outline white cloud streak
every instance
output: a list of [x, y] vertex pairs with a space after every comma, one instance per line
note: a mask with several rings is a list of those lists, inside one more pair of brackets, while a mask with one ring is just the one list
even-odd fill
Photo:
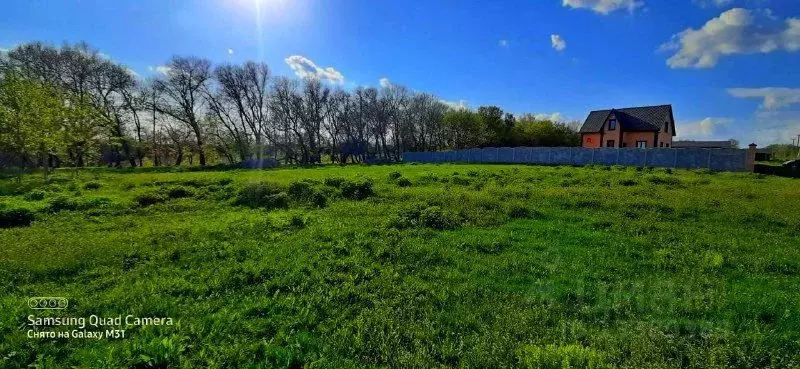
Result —
[[558, 51], [563, 51], [567, 46], [566, 42], [560, 35], [556, 34], [552, 34], [551, 37], [551, 43], [553, 48]]
[[298, 77], [303, 78], [309, 78], [322, 80], [340, 84], [344, 82], [344, 76], [338, 71], [332, 67], [327, 67], [323, 68], [318, 66], [308, 58], [298, 55], [294, 55], [286, 58], [285, 61]]
[[800, 104], [800, 89], [794, 88], [764, 87], [766, 88], [731, 88], [727, 90], [731, 96], [739, 98], [755, 98], [762, 99], [761, 109], [772, 110], [787, 107], [796, 104]]
[[755, 11], [739, 8], [735, 8], [724, 12], [718, 17], [711, 19], [699, 29], [687, 29], [673, 36], [671, 41], [661, 45], [660, 50], [665, 51], [674, 51], [673, 55], [667, 59], [667, 65], [672, 68], [710, 68], [715, 67], [721, 57], [736, 54], [743, 54], [768, 53], [780, 50], [793, 51], [800, 51], [800, 18], [789, 18], [782, 22], [775, 18], [769, 10]]
[[699, 140], [706, 139], [728, 139], [723, 135], [727, 133], [726, 127], [732, 120], [728, 118], [717, 118], [707, 117], [701, 120], [688, 123], [678, 123], [676, 126], [677, 139], [681, 140], [688, 139]]
[[392, 84], [390, 80], [388, 78], [384, 77], [379, 79], [379, 85], [384, 88], [387, 88], [391, 86]]
[[626, 9], [631, 13], [644, 5], [644, 0], [562, 0], [562, 6], [578, 9], [584, 8], [585, 9], [590, 9], [599, 14], [607, 15], [617, 10]]
[[444, 104], [453, 109], [468, 109], [467, 101], [465, 100], [450, 101], [446, 100], [440, 100], [440, 102]]
[[510, 43], [508, 40], [502, 39], [498, 41], [498, 45], [501, 47], [507, 47], [511, 44]]

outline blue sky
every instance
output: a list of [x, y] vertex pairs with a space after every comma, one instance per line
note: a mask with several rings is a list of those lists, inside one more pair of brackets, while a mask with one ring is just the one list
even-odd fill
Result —
[[439, 0], [435, 1], [353, 0], [331, 1], [278, 0], [128, 1], [64, 1], [34, 0], [7, 2], [0, 13], [0, 48], [6, 49], [23, 42], [38, 40], [55, 44], [84, 41], [145, 77], [154, 73], [173, 54], [202, 56], [216, 63], [258, 60], [267, 62], [277, 76], [313, 72], [332, 84], [348, 88], [363, 85], [377, 86], [382, 77], [415, 90], [432, 93], [447, 101], [471, 106], [497, 105], [510, 112], [554, 115], [562, 119], [582, 121], [591, 109], [673, 103], [680, 137], [699, 139], [736, 139], [761, 145], [792, 140], [800, 131], [800, 1], [788, 0], [539, 0], [488, 2]]

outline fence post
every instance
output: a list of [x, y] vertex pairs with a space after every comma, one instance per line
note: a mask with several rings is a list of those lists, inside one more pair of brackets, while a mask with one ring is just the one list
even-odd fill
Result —
[[754, 172], [755, 166], [755, 158], [757, 150], [757, 146], [755, 143], [751, 143], [748, 147], [746, 154], [745, 164], [745, 168], [747, 171]]

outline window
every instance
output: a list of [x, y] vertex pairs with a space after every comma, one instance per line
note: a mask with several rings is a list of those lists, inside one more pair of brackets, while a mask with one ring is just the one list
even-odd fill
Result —
[[636, 147], [639, 148], [646, 148], [647, 146], [647, 141], [636, 141]]
[[617, 125], [617, 123], [616, 119], [610, 119], [608, 122], [608, 130], [615, 130]]
[[627, 143], [623, 142], [621, 146], [622, 147], [626, 147], [629, 145]]
[[670, 147], [670, 143], [666, 143], [666, 147], [669, 148]]
[[664, 132], [669, 133], [669, 122], [667, 122], [666, 124], [665, 122], [664, 131]]
[[659, 145], [659, 147], [664, 147], [664, 143], [662, 142], [660, 142]]
[[607, 140], [606, 147], [615, 147], [615, 140]]

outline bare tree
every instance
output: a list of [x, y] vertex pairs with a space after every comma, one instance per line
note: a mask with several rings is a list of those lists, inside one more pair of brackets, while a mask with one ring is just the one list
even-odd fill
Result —
[[174, 56], [167, 65], [168, 70], [166, 78], [155, 80], [155, 87], [163, 96], [162, 103], [156, 105], [156, 109], [161, 113], [165, 114], [184, 124], [190, 129], [194, 136], [201, 166], [206, 166], [206, 159], [204, 151], [204, 136], [200, 120], [205, 104], [205, 100], [203, 94], [206, 89], [206, 84], [211, 76], [210, 67], [210, 61], [194, 57], [182, 57]]

